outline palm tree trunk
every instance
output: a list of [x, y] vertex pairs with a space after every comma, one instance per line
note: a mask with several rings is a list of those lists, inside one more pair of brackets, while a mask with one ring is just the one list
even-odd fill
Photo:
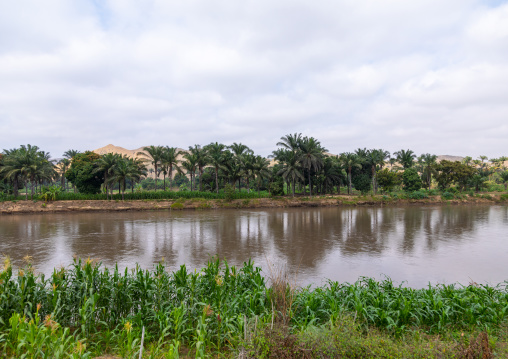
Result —
[[157, 171], [157, 166], [155, 163], [154, 167], [155, 169], [154, 173], [155, 187], [155, 191], [157, 191], [157, 176], [158, 178]]
[[164, 179], [163, 180], [163, 190], [166, 191], [166, 174], [164, 171], [163, 176]]
[[27, 183], [25, 180], [24, 184], [25, 190], [25, 200], [29, 199], [28, 198], [28, 194]]
[[348, 195], [352, 194], [349, 192], [352, 192], [352, 185], [351, 181], [352, 183], [351, 176], [351, 169], [349, 169], [349, 179], [348, 194]]
[[291, 188], [292, 186], [292, 196], [294, 199], [295, 195], [295, 178], [293, 178], [292, 184]]
[[217, 195], [219, 193], [218, 180], [218, 167], [215, 167], [215, 171], [216, 183], [216, 191]]
[[169, 169], [169, 190], [172, 191], [172, 164]]
[[309, 185], [309, 189], [310, 197], [312, 197], [312, 186], [311, 182], [310, 167], [309, 170], [308, 175]]

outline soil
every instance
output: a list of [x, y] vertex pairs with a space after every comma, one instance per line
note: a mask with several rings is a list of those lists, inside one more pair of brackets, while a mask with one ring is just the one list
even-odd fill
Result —
[[419, 200], [401, 199], [395, 199], [385, 196], [349, 196], [345, 195], [304, 197], [284, 197], [232, 200], [234, 201], [197, 199], [181, 200], [134, 200], [130, 201], [104, 200], [58, 201], [49, 202], [25, 200], [0, 202], [0, 215], [31, 213], [93, 212], [143, 211], [164, 210], [191, 210], [257, 208], [319, 207], [352, 206], [436, 205], [443, 204], [447, 205], [454, 204], [485, 204], [502, 203], [499, 193], [491, 193], [490, 198], [473, 197], [457, 200], [444, 200], [437, 196]]

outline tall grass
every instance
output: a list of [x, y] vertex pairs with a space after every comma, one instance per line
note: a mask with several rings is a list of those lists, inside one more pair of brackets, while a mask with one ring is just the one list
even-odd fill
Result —
[[508, 314], [508, 291], [505, 283], [495, 287], [484, 285], [442, 285], [420, 289], [397, 286], [389, 279], [379, 282], [369, 278], [363, 278], [353, 284], [332, 282], [325, 286], [316, 288], [307, 287], [296, 290], [278, 276], [274, 286], [267, 285], [259, 267], [248, 261], [240, 269], [212, 258], [202, 270], [189, 272], [184, 265], [171, 273], [161, 262], [150, 271], [138, 267], [123, 270], [105, 268], [91, 260], [76, 259], [68, 268], [55, 269], [51, 275], [37, 274], [29, 263], [15, 275], [7, 260], [0, 275], [0, 353], [5, 357], [18, 357], [35, 348], [32, 357], [43, 357], [39, 353], [54, 353], [46, 357], [64, 357], [63, 349], [76, 357], [86, 357], [93, 354], [112, 352], [125, 357], [134, 357], [140, 348], [141, 331], [145, 328], [144, 346], [154, 355], [163, 351], [177, 357], [182, 347], [188, 348], [199, 357], [227, 348], [237, 348], [260, 327], [273, 325], [274, 320], [294, 331], [304, 331], [314, 327], [326, 326], [347, 315], [356, 322], [367, 327], [376, 327], [399, 335], [415, 327], [431, 333], [440, 333], [449, 329], [462, 330], [479, 328], [491, 332], [505, 322]]

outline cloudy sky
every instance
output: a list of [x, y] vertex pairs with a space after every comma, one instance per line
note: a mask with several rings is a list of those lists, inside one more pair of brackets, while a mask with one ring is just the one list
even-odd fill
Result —
[[253, 148], [257, 154], [268, 156], [281, 136], [296, 132], [315, 137], [333, 154], [360, 148], [382, 148], [391, 152], [408, 148], [419, 154], [424, 153], [497, 157], [508, 154], [508, 1], [452, 0], [276, 0], [211, 1], [129, 0], [0, 0], [0, 150], [28, 143], [36, 145], [59, 158], [66, 149], [95, 149], [110, 143], [131, 149], [150, 144], [182, 147], [219, 141], [224, 143], [241, 142]]

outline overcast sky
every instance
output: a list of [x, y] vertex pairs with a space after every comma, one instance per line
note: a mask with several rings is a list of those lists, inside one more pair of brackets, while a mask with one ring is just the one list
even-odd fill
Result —
[[0, 150], [31, 143], [59, 158], [66, 149], [95, 149], [110, 143], [130, 149], [150, 144], [183, 147], [217, 141], [227, 144], [242, 142], [264, 156], [269, 155], [282, 135], [298, 132], [317, 138], [333, 154], [361, 148], [382, 148], [391, 152], [405, 148], [421, 153], [499, 157], [508, 154], [508, 1], [469, 0], [305, 0], [180, 1], [90, 0], [0, 0]]

